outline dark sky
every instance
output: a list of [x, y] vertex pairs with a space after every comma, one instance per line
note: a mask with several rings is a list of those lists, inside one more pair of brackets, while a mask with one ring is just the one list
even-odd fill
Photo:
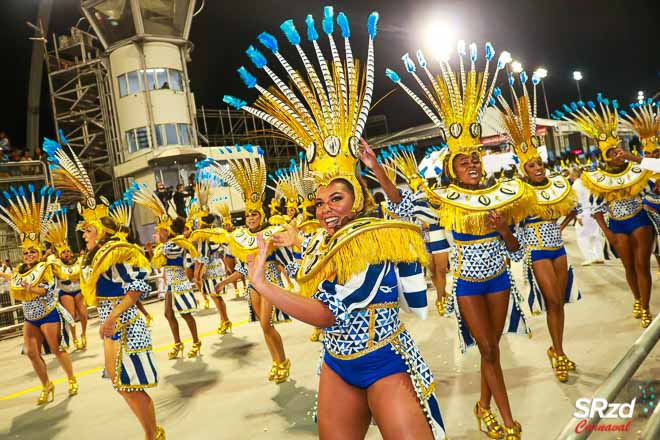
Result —
[[[194, 19], [191, 39], [195, 46], [189, 70], [197, 104], [218, 108], [225, 93], [249, 99], [254, 96], [240, 82], [234, 69], [244, 64], [254, 71], [243, 51], [264, 29], [277, 36], [283, 53], [297, 66], [298, 58], [278, 28], [284, 19], [293, 18], [304, 40], [306, 13], [315, 15], [319, 32], [323, 5], [333, 5], [336, 13], [344, 10], [351, 23], [354, 56], [364, 59], [366, 52], [366, 20], [372, 10], [380, 11], [379, 31], [376, 40], [376, 100], [392, 89], [392, 84], [383, 74], [387, 66], [400, 72], [408, 84], [400, 58], [403, 53], [425, 47], [425, 25], [435, 19], [449, 19], [455, 26], [458, 38], [477, 42], [483, 55], [483, 43], [491, 40], [497, 53], [506, 49], [530, 71], [541, 65], [548, 69], [549, 75], [545, 82], [551, 111], [564, 102], [576, 99], [577, 91], [570, 72], [580, 69], [585, 77], [581, 84], [583, 98], [592, 97], [599, 91], [626, 104], [635, 99], [638, 90], [644, 90], [649, 97], [660, 90], [660, 2], [653, 0], [397, 0], [320, 1], [316, 0], [207, 0], [205, 10]], [[1, 0], [0, 37], [4, 54], [4, 62], [0, 72], [3, 88], [1, 129], [8, 133], [16, 146], [21, 146], [24, 140], [31, 32], [24, 23], [35, 18], [37, 0]], [[426, 117], [400, 90], [377, 107], [372, 114], [387, 114], [390, 130], [427, 122]], [[62, 33], [80, 17], [78, 0], [55, 0], [51, 32]], [[44, 93], [42, 100], [41, 136], [52, 136], [52, 126], [48, 96]], [[311, 46], [304, 41], [303, 46], [312, 56]], [[268, 57], [272, 66], [279, 66], [273, 58]], [[327, 49], [327, 42], [323, 39], [322, 47]]]

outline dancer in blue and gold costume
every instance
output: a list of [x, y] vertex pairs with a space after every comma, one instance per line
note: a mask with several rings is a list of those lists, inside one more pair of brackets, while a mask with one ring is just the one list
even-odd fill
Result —
[[58, 196], [54, 192], [52, 187], [43, 187], [39, 192], [30, 184], [27, 189], [10, 187], [10, 191], [3, 191], [4, 202], [0, 207], [0, 219], [9, 225], [20, 237], [23, 261], [9, 276], [10, 293], [15, 300], [21, 301], [22, 312], [25, 318], [23, 326], [24, 352], [31, 361], [33, 368], [43, 387], [36, 404], [41, 405], [54, 399], [55, 386], [50, 380], [42, 352], [54, 354], [68, 378], [69, 397], [78, 393], [78, 384], [74, 375], [71, 359], [66, 350], [69, 344], [68, 328], [73, 325], [73, 319], [59, 301], [53, 273], [52, 263], [41, 261], [43, 254], [42, 243], [53, 216], [54, 208], [58, 202]]
[[[385, 438], [445, 439], [445, 432], [434, 390], [435, 385], [432, 373], [400, 319], [400, 308], [413, 310], [422, 317], [426, 315], [426, 286], [422, 268], [428, 261], [419, 228], [411, 223], [382, 220], [368, 215], [376, 207], [363, 182], [356, 175], [357, 160], [360, 155], [360, 140], [371, 103], [374, 75], [374, 40], [378, 13], [372, 13], [368, 18], [369, 46], [363, 75], [353, 57], [349, 43], [350, 29], [347, 17], [342, 12], [336, 16], [346, 48], [346, 59], [339, 56], [333, 36], [335, 17], [332, 7], [325, 7], [322, 25], [334, 57], [327, 64], [318, 45], [319, 36], [312, 15], [307, 17], [307, 36], [315, 47], [323, 81], [299, 44], [301, 39], [291, 19], [280, 25], [287, 39], [300, 53], [309, 83], [280, 56], [275, 37], [266, 33], [260, 34], [259, 41], [280, 59], [297, 90], [303, 95], [308, 107], [277, 77], [271, 76], [280, 91], [275, 94], [260, 87], [246, 69], [239, 70], [248, 87], [257, 87], [261, 95], [252, 107], [230, 96], [224, 100], [271, 123], [294, 143], [305, 149], [310, 168], [318, 188], [315, 200], [317, 219], [323, 228], [303, 243], [296, 242], [302, 249], [302, 261], [297, 277], [302, 295], [292, 293], [272, 282], [268, 276], [269, 238], [264, 235], [257, 235], [258, 253], [250, 256], [249, 273], [251, 283], [261, 295], [295, 318], [323, 329], [323, 355], [318, 396], [318, 424], [320, 438], [364, 438], [372, 417]], [[257, 67], [266, 69], [266, 59], [256, 48], [250, 47], [248, 54]], [[299, 240], [301, 235], [295, 234], [291, 241]]]
[[80, 277], [81, 263], [80, 258], [75, 258], [67, 240], [68, 232], [67, 209], [55, 213], [47, 231], [45, 238], [52, 246], [55, 252], [47, 258], [53, 265], [53, 269], [56, 279], [60, 302], [73, 318], [77, 310], [80, 318], [82, 332], [80, 340], [76, 338], [75, 323], [71, 327], [73, 342], [76, 349], [86, 349], [87, 345], [86, 331], [87, 327], [87, 308], [80, 290]]
[[[217, 173], [219, 177], [242, 195], [245, 203], [245, 226], [236, 228], [227, 237], [229, 248], [228, 257], [234, 260], [233, 268], [236, 271], [216, 285], [216, 291], [221, 292], [228, 284], [238, 280], [242, 276], [247, 276], [247, 256], [257, 251], [256, 234], [262, 234], [270, 237], [275, 233], [283, 231], [283, 226], [269, 226], [263, 207], [267, 175], [263, 152], [260, 148], [246, 145], [241, 147], [237, 146], [235, 151], [248, 156], [247, 158], [237, 159], [231, 158], [223, 165], [211, 160], [205, 161], [209, 171]], [[277, 322], [289, 321], [289, 317], [277, 308], [252, 285], [248, 284], [247, 288], [248, 304], [251, 321], [259, 321], [263, 332], [265, 341], [271, 356], [272, 364], [267, 379], [276, 383], [285, 382], [290, 375], [291, 361], [286, 356], [281, 336], [273, 324]], [[296, 267], [293, 251], [286, 248], [277, 248], [268, 255], [268, 277], [271, 282], [284, 286], [281, 275], [282, 269], [290, 276], [294, 276]], [[227, 148], [220, 152], [227, 153], [233, 151]]]
[[180, 217], [172, 219], [160, 199], [149, 187], [135, 184], [124, 194], [134, 202], [149, 209], [157, 217], [156, 234], [160, 242], [154, 251], [152, 263], [157, 270], [164, 267], [164, 274], [167, 287], [165, 302], [165, 315], [171, 330], [174, 341], [174, 345], [168, 354], [168, 360], [176, 359], [179, 355], [183, 356], [184, 346], [181, 341], [178, 322], [175, 315], [175, 310], [187, 324], [193, 340], [193, 345], [187, 354], [188, 358], [193, 358], [199, 356], [201, 348], [201, 341], [198, 336], [197, 325], [192, 313], [197, 310], [198, 306], [193, 290], [193, 285], [186, 270], [186, 256], [190, 255], [193, 259], [198, 257], [197, 250], [191, 241], [183, 237], [186, 220]]
[[516, 93], [513, 74], [508, 78], [513, 99], [511, 106], [497, 87], [494, 91], [493, 105], [499, 103], [501, 131], [505, 134], [517, 157], [520, 171], [536, 198], [537, 213], [527, 218], [524, 225], [524, 238], [526, 250], [526, 275], [530, 288], [528, 303], [532, 311], [545, 311], [548, 329], [552, 340], [552, 346], [547, 349], [547, 354], [557, 379], [565, 383], [569, 377], [569, 371], [575, 370], [575, 364], [566, 355], [563, 348], [564, 330], [564, 304], [580, 300], [581, 296], [574, 278], [573, 267], [569, 266], [558, 220], [562, 217], [572, 218], [577, 210], [577, 197], [573, 191], [569, 181], [561, 175], [547, 176], [543, 161], [537, 149], [541, 144], [541, 140], [536, 133], [536, 114], [537, 110], [536, 87], [541, 78], [532, 77], [533, 92], [530, 96], [527, 86], [528, 75], [523, 71], [520, 75], [521, 96]]
[[[147, 440], [165, 440], [165, 430], [157, 424], [154, 404], [146, 389], [157, 385], [158, 377], [149, 330], [136, 305], [138, 300], [151, 291], [145, 279], [151, 271], [150, 262], [138, 246], [126, 241], [126, 230], [110, 216], [108, 201], [102, 198], [96, 201], [91, 181], [81, 163], [70, 148], [65, 149], [55, 141], [45, 140], [43, 150], [47, 152], [54, 184], [69, 201], [78, 201], [78, 210], [83, 219], [81, 226], [87, 250], [81, 273], [81, 291], [88, 305], [95, 305], [98, 311], [100, 327], [99, 332], [104, 346], [105, 370], [115, 389], [124, 399], [142, 426]], [[67, 145], [63, 135], [60, 131], [60, 139]]]
[[[511, 56], [506, 52], [500, 54], [494, 76], [488, 70], [495, 53], [491, 43], [485, 45], [485, 68], [477, 72], [478, 49], [475, 43], [467, 47], [464, 41], [458, 43], [459, 71], [453, 71], [448, 59], [440, 62], [442, 74], [437, 77], [431, 73], [422, 51], [417, 51], [417, 62], [432, 85], [433, 94], [416, 73], [417, 65], [407, 54], [403, 56], [404, 65], [424, 92], [428, 105], [403, 83], [397, 72], [387, 69], [386, 75], [413, 99], [441, 131], [449, 149], [442, 168], [449, 179], [449, 186], [431, 191], [423, 189], [416, 194], [408, 191], [401, 195], [393, 185], [382, 182], [391, 203], [391, 210], [400, 215], [431, 218], [440, 223], [453, 238], [453, 263], [454, 283], [447, 308], [448, 312], [456, 314], [462, 351], [476, 343], [481, 353], [481, 396], [474, 409], [478, 425], [486, 424], [486, 434], [491, 438], [520, 439], [522, 428], [512, 415], [500, 362], [499, 341], [503, 332], [527, 334], [528, 330], [522, 307], [522, 299], [513, 282], [506, 260], [507, 256], [515, 261], [524, 258], [523, 236], [514, 230], [532, 211], [535, 203], [533, 194], [525, 183], [517, 179], [496, 182], [488, 187], [486, 182], [480, 147], [481, 127], [480, 118], [491, 98], [498, 72], [504, 68]], [[503, 428], [489, 408], [493, 396], [504, 421]], [[467, 54], [469, 65], [464, 63]]]
[[[590, 101], [586, 103], [582, 101], [563, 106], [563, 111], [555, 111], [553, 117], [574, 122], [584, 134], [597, 141], [603, 161], [595, 171], [583, 172], [581, 178], [584, 185], [592, 194], [594, 217], [609, 242], [615, 249], [624, 267], [627, 281], [634, 298], [633, 309], [633, 317], [640, 320], [641, 327], [646, 328], [651, 324], [650, 299], [652, 281], [650, 267], [650, 260], [655, 232], [652, 221], [643, 206], [643, 197], [646, 192], [652, 191], [651, 174], [633, 163], [627, 163], [621, 153], [623, 149], [619, 144], [618, 131], [618, 103], [607, 99], [598, 94], [596, 103]], [[609, 223], [605, 219], [606, 212], [609, 216]]]

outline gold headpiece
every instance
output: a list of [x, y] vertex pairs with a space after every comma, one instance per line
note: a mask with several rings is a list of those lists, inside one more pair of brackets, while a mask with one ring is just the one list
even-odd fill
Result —
[[65, 208], [53, 213], [51, 221], [48, 226], [44, 238], [44, 240], [52, 244], [55, 249], [57, 257], [65, 250], [71, 250], [67, 240], [68, 236], [68, 230], [67, 209]]
[[573, 102], [569, 105], [563, 104], [563, 111], [557, 110], [552, 114], [553, 118], [558, 120], [563, 119], [575, 123], [583, 133], [597, 141], [603, 160], [607, 161], [607, 152], [617, 147], [619, 139], [617, 130], [618, 124], [618, 102], [612, 99], [612, 107], [610, 107], [610, 101], [598, 93], [597, 98], [597, 105], [590, 101], [585, 104], [583, 101]]
[[151, 190], [145, 183], [141, 186], [134, 182], [133, 185], [126, 191], [125, 196], [126, 197], [133, 202], [145, 207], [151, 211], [157, 219], [156, 229], [162, 229], [171, 234], [175, 235], [171, 228], [172, 223], [172, 219], [169, 215], [166, 208], [163, 203], [153, 190]]
[[362, 189], [356, 176], [356, 167], [359, 156], [359, 140], [362, 135], [371, 103], [374, 78], [374, 57], [373, 40], [376, 34], [377, 12], [372, 13], [368, 20], [369, 37], [367, 58], [363, 74], [351, 51], [349, 21], [344, 13], [338, 14], [337, 19], [344, 40], [345, 56], [343, 60], [332, 36], [334, 28], [334, 11], [332, 7], [325, 7], [322, 26], [329, 42], [332, 60], [327, 63], [317, 41], [319, 37], [311, 14], [306, 19], [308, 39], [312, 42], [321, 72], [321, 77], [300, 46], [301, 39], [292, 20], [285, 21], [280, 27], [291, 44], [297, 49], [309, 81], [289, 64], [280, 53], [277, 40], [273, 35], [263, 32], [257, 39], [276, 56], [298, 93], [294, 91], [270, 69], [263, 54], [253, 46], [249, 46], [246, 53], [256, 67], [264, 71], [277, 86], [266, 89], [258, 84], [256, 78], [243, 67], [237, 70], [248, 88], [256, 88], [260, 95], [252, 107], [245, 102], [231, 96], [225, 96], [223, 101], [238, 109], [242, 109], [271, 124], [296, 144], [305, 149], [310, 168], [318, 185], [326, 186], [335, 179], [345, 179], [353, 186], [355, 195], [354, 212], [363, 204]]
[[536, 133], [536, 121], [537, 109], [536, 86], [541, 79], [535, 74], [532, 78], [533, 93], [530, 98], [526, 84], [528, 77], [524, 71], [519, 74], [522, 91], [522, 95], [518, 97], [513, 86], [515, 81], [512, 72], [509, 76], [509, 84], [513, 100], [513, 107], [509, 105], [499, 88], [494, 88], [492, 104], [495, 105], [495, 99], [500, 105], [500, 129], [506, 136], [512, 145], [519, 162], [520, 169], [524, 171], [526, 163], [540, 156], [537, 149], [541, 144], [540, 140]]
[[[235, 148], [237, 152], [244, 150], [249, 153], [249, 157], [236, 159], [232, 158], [224, 159], [226, 163], [217, 162], [211, 159], [208, 159], [202, 163], [210, 166], [209, 170], [216, 173], [224, 182], [228, 184], [241, 194], [245, 203], [245, 209], [246, 215], [251, 212], [256, 211], [260, 213], [262, 223], [266, 221], [266, 217], [263, 208], [267, 175], [266, 167], [261, 148], [247, 144], [242, 146], [236, 145]], [[232, 152], [231, 148], [225, 147], [225, 151], [221, 148], [219, 149], [222, 154]]]
[[298, 188], [296, 186], [294, 182], [294, 176], [289, 169], [284, 168], [282, 169], [277, 169], [274, 174], [269, 174], [268, 177], [275, 183], [274, 187], [269, 185], [268, 187], [274, 190], [275, 194], [272, 203], [274, 206], [274, 200], [279, 206], [279, 200], [284, 197], [286, 201], [286, 209], [292, 208], [298, 210], [299, 196]]
[[213, 205], [214, 209], [214, 212], [218, 214], [222, 218], [223, 226], [233, 226], [231, 215], [230, 208], [228, 203], [217, 203]]
[[128, 231], [130, 227], [132, 215], [132, 199], [128, 196], [125, 195], [124, 200], [112, 203], [109, 208], [109, 217], [111, 217], [117, 225], [119, 229], [115, 235], [124, 241], [128, 236]]
[[660, 149], [658, 134], [660, 131], [660, 118], [658, 115], [658, 106], [650, 99], [640, 104], [630, 104], [631, 114], [623, 110], [619, 112], [621, 117], [623, 125], [633, 130], [639, 137], [642, 144], [642, 150], [645, 155], [650, 154]]
[[405, 146], [400, 144], [398, 147], [390, 146], [387, 151], [387, 156], [390, 157], [395, 165], [399, 175], [401, 175], [415, 193], [422, 186], [426, 185], [426, 181], [419, 172], [417, 160], [414, 155], [414, 147], [411, 145]]
[[[43, 144], [43, 150], [47, 153], [53, 184], [62, 194], [61, 199], [63, 203], [77, 202], [78, 213], [84, 218], [81, 224], [83, 228], [88, 225], [94, 226], [97, 230], [112, 234], [116, 232], [104, 226], [100, 220], [108, 215], [109, 202], [103, 197], [99, 197], [99, 204], [95, 198], [93, 185], [81, 161], [69, 146], [67, 154], [61, 145], [55, 141], [45, 138]], [[68, 142], [60, 129], [59, 136], [63, 143], [68, 146]]]
[[36, 191], [33, 185], [29, 183], [27, 192], [22, 186], [17, 189], [12, 186], [9, 190], [2, 192], [8, 206], [0, 205], [0, 219], [9, 225], [19, 235], [22, 249], [37, 249], [40, 253], [42, 249], [41, 243], [44, 239], [54, 213], [54, 208], [58, 203], [59, 192], [55, 192], [53, 187], [47, 186], [42, 187], [40, 191]]
[[[461, 154], [468, 155], [479, 152], [482, 130], [480, 118], [491, 97], [498, 73], [510, 60], [510, 53], [502, 52], [499, 58], [495, 72], [489, 85], [489, 65], [495, 53], [493, 47], [489, 42], [485, 46], [485, 68], [478, 72], [475, 65], [477, 58], [477, 46], [473, 43], [469, 45], [470, 70], [466, 71], [463, 58], [467, 55], [465, 41], [459, 41], [457, 48], [460, 70], [455, 73], [450, 65], [448, 56], [440, 60], [441, 75], [434, 77], [427, 66], [427, 62], [421, 50], [417, 50], [417, 60], [432, 85], [433, 94], [417, 74], [415, 64], [408, 54], [403, 55], [402, 59], [407, 70], [416, 80], [433, 109], [428, 106], [423, 100], [403, 83], [399, 75], [391, 69], [386, 69], [386, 74], [393, 82], [401, 87], [422, 109], [431, 120], [441, 131], [442, 135], [448, 146], [450, 153], [449, 163], [451, 164], [455, 156]], [[449, 170], [451, 177], [456, 177], [450, 165]]]

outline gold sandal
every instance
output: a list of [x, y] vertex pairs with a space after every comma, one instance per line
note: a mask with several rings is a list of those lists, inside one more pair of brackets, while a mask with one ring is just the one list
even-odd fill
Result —
[[42, 405], [54, 400], [54, 392], [55, 388], [53, 382], [49, 381], [46, 386], [43, 387], [40, 395], [37, 401], [37, 405]]
[[[474, 409], [474, 414], [477, 421], [477, 427], [479, 431], [485, 433], [490, 439], [502, 439], [504, 435], [504, 430], [497, 420], [494, 414], [488, 409], [481, 407], [481, 406], [478, 400]], [[483, 423], [485, 426], [486, 430], [481, 429]]]
[[314, 330], [311, 336], [310, 337], [310, 341], [313, 342], [319, 342], [321, 339], [322, 333], [321, 329], [317, 328], [314, 328]]
[[184, 346], [182, 342], [179, 342], [174, 344], [173, 348], [168, 352], [168, 360], [172, 360], [178, 358], [178, 357], [180, 353], [183, 358], [183, 352]]
[[645, 309], [642, 309], [641, 313], [640, 322], [642, 328], [647, 328], [651, 323], [653, 321], [653, 317], [649, 310]]
[[156, 432], [154, 438], [154, 440], [166, 440], [166, 436], [165, 431], [163, 427], [159, 425], [157, 425]]
[[221, 322], [217, 330], [217, 333], [222, 335], [232, 331], [233, 323], [229, 320], [225, 320], [227, 321], [221, 321]]
[[633, 310], [632, 314], [635, 319], [640, 319], [642, 315], [642, 308], [641, 301], [637, 300], [635, 300], [633, 306]]
[[68, 393], [70, 397], [73, 396], [77, 395], [78, 393], [79, 386], [76, 377], [71, 377], [73, 378], [68, 379]]
[[279, 363], [277, 369], [277, 373], [274, 379], [274, 383], [278, 384], [282, 383], [286, 381], [290, 374], [291, 363], [289, 359], [285, 359], [282, 363]]
[[504, 429], [505, 435], [504, 440], [520, 440], [521, 438], [522, 428], [519, 422], [515, 421], [514, 422], [514, 427], [505, 427]]
[[201, 341], [197, 341], [199, 342], [194, 343], [191, 349], [187, 354], [188, 359], [189, 358], [194, 358], [198, 356], [199, 356], [202, 344]]
[[568, 364], [567, 362], [568, 358], [564, 355], [557, 355], [553, 347], [548, 347], [547, 354], [548, 358], [557, 378], [561, 382], [566, 382], [569, 376], [568, 371]]

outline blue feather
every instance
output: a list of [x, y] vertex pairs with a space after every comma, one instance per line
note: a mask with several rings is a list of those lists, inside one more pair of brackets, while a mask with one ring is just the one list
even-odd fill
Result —
[[280, 28], [287, 38], [290, 43], [295, 46], [300, 44], [301, 38], [295, 27], [293, 19], [290, 19], [283, 22], [280, 26]]
[[264, 154], [264, 151], [260, 148], [262, 147], [257, 147], [257, 153], [261, 156], [265, 155]]
[[260, 69], [264, 67], [267, 63], [267, 61], [263, 54], [257, 49], [253, 46], [251, 44], [246, 51], [246, 53], [255, 66]]
[[41, 196], [44, 196], [46, 192], [48, 189], [47, 185], [46, 187], [45, 185], [44, 188], [43, 186], [39, 192]]
[[508, 82], [510, 86], [514, 86], [513, 85], [515, 81], [515, 77], [514, 79], [513, 73], [509, 73]]
[[588, 101], [587, 104], [588, 108], [593, 110], [596, 107], [593, 101]]
[[470, 58], [473, 62], [477, 60], [477, 46], [475, 43], [471, 43], [469, 46]]
[[251, 74], [244, 66], [242, 66], [236, 71], [238, 72], [241, 79], [248, 88], [253, 88], [256, 86], [257, 82], [256, 77]]
[[332, 34], [334, 27], [334, 22], [333, 18], [334, 14], [333, 6], [325, 6], [324, 9], [324, 17], [322, 23], [323, 30], [327, 35]]
[[652, 105], [653, 103], [653, 102], [652, 98], [648, 98], [647, 101], [647, 105]]
[[61, 129], [59, 129], [59, 137], [63, 145], [64, 144], [69, 144], [68, 140], [67, 139], [64, 134], [63, 130]]
[[534, 72], [532, 78], [532, 84], [535, 86], [539, 84], [540, 82], [540, 77], [536, 74], [538, 73]]
[[457, 53], [461, 56], [465, 56], [466, 54], [466, 44], [464, 40], [459, 40], [457, 44]]
[[3, 191], [3, 195], [5, 198], [5, 199], [9, 200], [11, 199], [11, 195], [7, 191]]
[[31, 184], [28, 184], [28, 190], [32, 193], [34, 193], [34, 189], [35, 189], [33, 184], [29, 183]]
[[407, 70], [407, 71], [411, 73], [414, 72], [416, 68], [414, 63], [407, 52], [402, 57], [402, 59]]
[[494, 56], [495, 52], [493, 46], [490, 42], [487, 42], [485, 45], [485, 57], [487, 61], [491, 61]]
[[229, 95], [225, 95], [223, 98], [223, 102], [233, 107], [237, 110], [239, 110], [248, 104], [244, 101], [240, 99]]
[[318, 32], [316, 31], [313, 17], [310, 13], [306, 18], [307, 30], [307, 37], [309, 41], [316, 41], [319, 37]]
[[520, 74], [520, 80], [523, 85], [527, 82], [528, 78], [526, 71], [522, 71]]
[[346, 16], [343, 12], [340, 12], [337, 17], [337, 22], [341, 30], [343, 38], [350, 38], [350, 28], [348, 20]]
[[489, 99], [489, 106], [494, 107], [496, 104], [495, 98], [491, 97]]
[[270, 50], [275, 54], [278, 52], [278, 43], [276, 38], [271, 34], [266, 32], [262, 32], [257, 38], [260, 42], [263, 45]]
[[615, 111], [616, 110], [620, 107], [619, 106], [618, 100], [612, 100], [612, 104]]
[[388, 68], [387, 68], [385, 73], [388, 78], [395, 83], [397, 83], [401, 81], [400, 76], [394, 71]]
[[627, 112], [623, 110], [620, 110], [619, 113], [619, 115], [623, 117], [627, 116]]
[[576, 103], [571, 101], [570, 106], [573, 111], [577, 111], [578, 107]]
[[418, 62], [420, 65], [420, 67], [425, 68], [427, 67], [427, 62], [422, 51], [423, 50], [417, 50], [416, 54]]
[[369, 15], [368, 20], [368, 31], [371, 39], [374, 39], [376, 35], [377, 31], [377, 25], [379, 18], [379, 13], [377, 12], [373, 12]]
[[19, 189], [19, 194], [24, 197], [25, 197], [25, 190], [23, 186], [19, 186], [18, 191]]
[[568, 105], [564, 104], [562, 106], [564, 110], [568, 113], [572, 113], [572, 111], [570, 107]]
[[437, 176], [440, 176], [442, 173], [442, 169], [440, 167], [436, 166], [435, 165], [434, 170]]
[[577, 103], [580, 108], [583, 108], [585, 105], [584, 101], [580, 100]]

